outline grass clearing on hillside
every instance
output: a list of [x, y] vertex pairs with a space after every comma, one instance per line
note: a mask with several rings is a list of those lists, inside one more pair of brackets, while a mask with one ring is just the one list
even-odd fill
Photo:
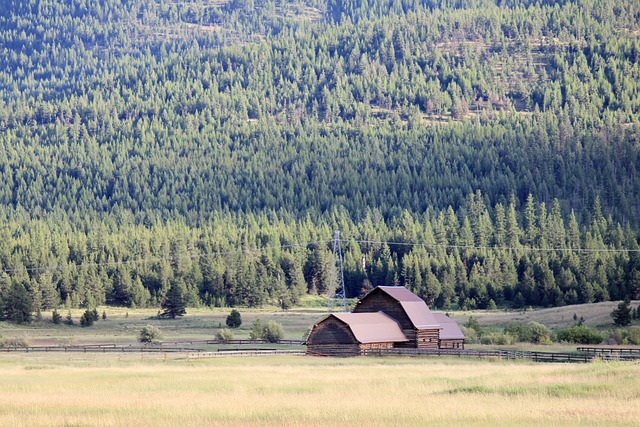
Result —
[[640, 396], [639, 367], [638, 363], [536, 364], [448, 359], [382, 358], [331, 359], [304, 357], [260, 357], [188, 361], [180, 358], [142, 360], [133, 356], [124, 357], [85, 355], [49, 355], [44, 358], [0, 354], [0, 425], [25, 426], [58, 425], [138, 426], [211, 425], [319, 426], [324, 425], [356, 426], [439, 425], [545, 425], [549, 426], [592, 425], [637, 425], [640, 409], [635, 403]]

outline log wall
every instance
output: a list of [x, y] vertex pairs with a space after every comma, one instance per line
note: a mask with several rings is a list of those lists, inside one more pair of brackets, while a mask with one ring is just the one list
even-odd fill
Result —
[[439, 329], [425, 329], [421, 330], [417, 330], [416, 335], [415, 348], [424, 348], [437, 349], [439, 345]]
[[464, 349], [464, 340], [462, 339], [441, 339], [439, 344], [439, 348], [444, 349]]
[[341, 344], [355, 345], [357, 342], [348, 325], [340, 321], [334, 317], [328, 317], [328, 318], [317, 324], [310, 333], [307, 339], [307, 345], [322, 345]]
[[[353, 310], [354, 313], [373, 313], [381, 311], [397, 321], [402, 329], [405, 334], [407, 330], [413, 330], [414, 326], [399, 302], [384, 292], [374, 290], [366, 297], [358, 302]], [[407, 339], [411, 339], [408, 335]]]

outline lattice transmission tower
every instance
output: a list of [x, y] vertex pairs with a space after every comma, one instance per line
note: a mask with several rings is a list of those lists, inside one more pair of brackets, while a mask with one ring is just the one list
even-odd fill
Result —
[[328, 293], [328, 312], [331, 313], [337, 305], [342, 305], [342, 311], [347, 313], [347, 307], [345, 285], [344, 279], [342, 257], [339, 230], [335, 231], [330, 275], [330, 279]]

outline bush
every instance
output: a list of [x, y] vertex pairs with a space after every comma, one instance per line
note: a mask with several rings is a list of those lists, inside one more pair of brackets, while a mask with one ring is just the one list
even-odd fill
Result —
[[510, 322], [504, 330], [504, 332], [512, 336], [515, 341], [520, 342], [529, 342], [530, 340], [529, 330], [526, 324]]
[[618, 344], [629, 344], [640, 345], [640, 326], [634, 326], [626, 328], [619, 328], [614, 331], [611, 338]]
[[270, 319], [263, 328], [262, 334], [262, 338], [270, 342], [270, 343], [274, 343], [282, 339], [283, 335], [284, 335], [282, 327], [280, 324]]
[[226, 319], [226, 325], [230, 328], [237, 328], [241, 326], [242, 322], [241, 315], [239, 311], [235, 309], [233, 309]]
[[7, 347], [18, 347], [27, 348], [30, 346], [30, 342], [25, 338], [2, 338], [2, 336], [0, 336], [0, 348]]
[[473, 329], [463, 326], [460, 327], [460, 328], [462, 332], [465, 336], [466, 337], [465, 342], [471, 344], [478, 343], [478, 337], [477, 332]]
[[274, 343], [278, 341], [282, 338], [284, 334], [282, 326], [279, 323], [272, 320], [263, 325], [259, 318], [254, 321], [252, 326], [252, 330], [250, 333], [250, 339], [262, 339]]
[[250, 339], [255, 340], [262, 339], [263, 326], [260, 319], [258, 318], [253, 322], [252, 327], [252, 329], [250, 333]]
[[543, 344], [547, 345], [552, 343], [551, 339], [552, 333], [550, 329], [543, 325], [537, 322], [533, 321], [527, 324], [529, 331], [530, 338], [530, 342], [536, 344]]
[[585, 326], [576, 325], [570, 328], [558, 331], [557, 336], [558, 341], [580, 344], [600, 344], [604, 340], [604, 336], [598, 331], [596, 329]]
[[157, 344], [161, 342], [162, 336], [160, 330], [156, 326], [152, 325], [148, 325], [141, 329], [138, 339], [142, 343], [150, 343]]
[[533, 321], [526, 324], [520, 323], [510, 323], [504, 330], [505, 333], [511, 335], [516, 342], [528, 342], [536, 344], [543, 344], [547, 345], [551, 343], [552, 332], [549, 328], [537, 322]]
[[482, 335], [481, 341], [480, 339], [481, 344], [490, 345], [488, 344], [495, 345], [509, 345], [513, 344], [515, 340], [513, 336], [506, 333], [494, 332]]
[[233, 334], [231, 330], [224, 328], [226, 329], [222, 329], [217, 333], [216, 338], [217, 339], [223, 342], [227, 342], [233, 339], [234, 338]]

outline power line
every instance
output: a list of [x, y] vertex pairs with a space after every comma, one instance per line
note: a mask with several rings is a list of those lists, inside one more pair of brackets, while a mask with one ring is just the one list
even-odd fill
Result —
[[432, 248], [459, 249], [489, 250], [512, 251], [547, 252], [561, 252], [594, 253], [604, 252], [621, 253], [633, 253], [640, 252], [640, 249], [610, 248], [566, 248], [568, 247], [552, 248], [530, 247], [524, 246], [520, 247], [502, 246], [457, 245], [432, 243], [434, 244], [407, 242], [395, 242], [371, 240], [364, 240], [352, 239], [350, 240], [340, 239], [344, 242], [351, 242], [371, 244], [385, 244], [391, 246], [404, 246]]
[[[259, 252], [277, 249], [297, 248], [312, 245], [334, 243], [337, 239], [321, 240], [275, 246], [267, 246], [260, 248], [241, 249], [206, 253], [198, 253], [165, 257], [153, 257], [119, 261], [43, 266], [3, 269], [0, 273], [13, 273], [23, 271], [31, 272], [35, 271], [62, 270], [76, 268], [105, 267], [112, 267], [122, 265], [131, 265], [165, 261], [177, 261], [183, 259], [196, 259], [210, 257]], [[524, 246], [519, 247], [503, 246], [464, 245], [431, 243], [399, 242], [377, 240], [355, 239], [345, 239], [339, 238], [339, 242], [366, 244], [385, 244], [391, 246], [400, 246], [432, 248], [478, 250], [538, 252], [565, 252], [588, 253], [639, 253], [640, 249], [612, 248], [571, 248], [567, 247], [551, 248]]]

